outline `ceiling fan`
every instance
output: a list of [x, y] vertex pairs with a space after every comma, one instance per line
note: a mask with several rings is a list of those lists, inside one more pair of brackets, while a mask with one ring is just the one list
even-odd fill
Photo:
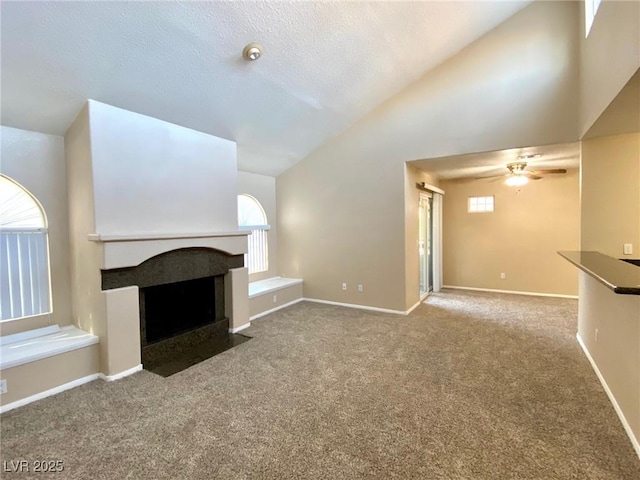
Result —
[[550, 169], [526, 170], [527, 162], [522, 161], [520, 162], [507, 163], [506, 167], [508, 171], [506, 174], [492, 175], [485, 177], [479, 177], [483, 178], [501, 177], [506, 176], [506, 184], [510, 186], [521, 186], [526, 184], [530, 180], [538, 180], [542, 178], [542, 175], [551, 174], [563, 174], [568, 171], [565, 169]]

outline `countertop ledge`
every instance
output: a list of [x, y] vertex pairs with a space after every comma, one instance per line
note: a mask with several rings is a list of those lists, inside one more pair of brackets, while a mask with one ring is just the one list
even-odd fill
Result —
[[640, 267], [595, 251], [559, 251], [558, 254], [580, 269], [587, 273], [617, 294], [634, 295], [640, 295]]

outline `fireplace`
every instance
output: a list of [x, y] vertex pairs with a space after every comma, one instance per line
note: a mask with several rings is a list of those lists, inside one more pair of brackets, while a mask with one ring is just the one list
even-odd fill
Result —
[[[221, 294], [215, 294], [214, 309], [222, 310], [230, 331], [237, 332], [249, 326], [248, 289], [248, 270], [243, 265], [243, 256], [247, 251], [247, 231], [239, 231], [237, 221], [237, 148], [234, 142], [94, 101], [89, 99], [65, 134], [66, 177], [69, 200], [71, 295], [73, 322], [78, 327], [99, 337], [100, 372], [108, 379], [118, 379], [141, 369], [142, 348], [182, 337], [187, 333], [213, 325], [222, 330], [225, 321], [217, 315], [212, 324], [200, 325], [200, 320], [163, 329], [149, 342], [142, 330], [140, 298], [147, 299], [147, 288], [213, 277], [223, 278]], [[194, 303], [191, 298], [182, 304]]]
[[229, 319], [226, 315], [225, 294], [225, 277], [231, 269], [243, 267], [243, 255], [232, 255], [216, 249], [192, 247], [173, 250], [152, 257], [134, 267], [102, 270], [102, 290], [108, 290], [137, 285], [139, 293], [140, 346], [142, 366], [146, 369], [165, 376], [172, 374], [239, 343], [240, 337], [229, 332]]

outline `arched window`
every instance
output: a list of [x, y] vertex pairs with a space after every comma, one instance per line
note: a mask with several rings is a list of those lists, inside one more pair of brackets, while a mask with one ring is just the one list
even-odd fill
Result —
[[248, 252], [245, 256], [245, 265], [248, 266], [249, 273], [258, 273], [268, 270], [268, 248], [267, 233], [270, 227], [267, 223], [267, 217], [260, 203], [254, 197], [244, 194], [238, 195], [238, 222], [239, 228], [252, 231], [248, 238]]
[[46, 218], [42, 208], [35, 198], [21, 186], [4, 175], [0, 175], [0, 321], [42, 314], [50, 312], [50, 293], [49, 266]]

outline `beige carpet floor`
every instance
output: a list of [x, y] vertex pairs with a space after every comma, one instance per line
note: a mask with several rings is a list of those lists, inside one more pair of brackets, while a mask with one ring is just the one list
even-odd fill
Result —
[[575, 300], [447, 291], [433, 295], [408, 317], [303, 302], [258, 320], [245, 332], [254, 339], [166, 379], [145, 371], [112, 383], [97, 381], [1, 415], [1, 461], [62, 460], [65, 471], [57, 474], [2, 474], [2, 478], [111, 479], [355, 479], [359, 478], [400, 479], [640, 479], [640, 462], [596, 377], [575, 340], [577, 305]]

